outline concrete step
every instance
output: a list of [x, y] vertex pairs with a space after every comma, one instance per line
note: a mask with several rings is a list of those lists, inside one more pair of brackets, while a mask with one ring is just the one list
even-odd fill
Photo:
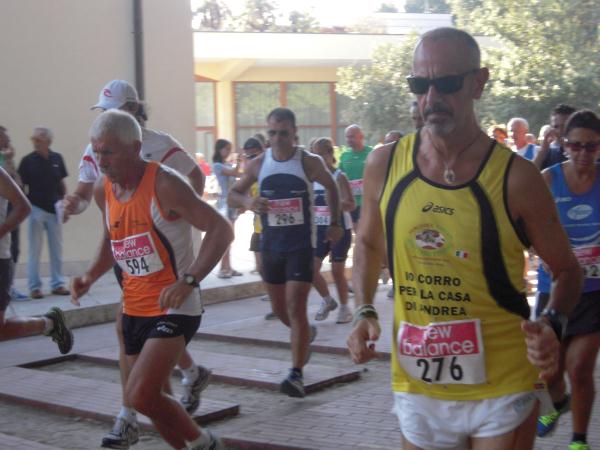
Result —
[[[122, 401], [121, 394], [121, 386], [118, 384], [31, 369], [16, 367], [0, 368], [0, 399], [14, 402], [42, 409], [56, 413], [81, 417], [112, 423], [119, 410]], [[224, 402], [203, 398], [199, 409], [192, 417], [199, 425], [237, 415], [239, 411], [239, 405], [229, 402]], [[153, 430], [150, 419], [138, 413], [138, 420], [142, 429]]]
[[[271, 390], [278, 390], [281, 382], [287, 375], [290, 366], [290, 362], [270, 359], [229, 354], [215, 353], [199, 350], [189, 349], [192, 357], [196, 362], [212, 370], [212, 380], [220, 382], [245, 386], [258, 387]], [[354, 381], [360, 379], [360, 372], [354, 368], [343, 369], [308, 363], [304, 370], [305, 392], [309, 394], [338, 383]], [[118, 365], [118, 350], [110, 347], [76, 355], [79, 359], [114, 365]]]

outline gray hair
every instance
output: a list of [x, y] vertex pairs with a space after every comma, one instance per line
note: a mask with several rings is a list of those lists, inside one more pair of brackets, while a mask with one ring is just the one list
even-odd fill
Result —
[[510, 128], [512, 124], [516, 123], [520, 123], [524, 125], [526, 130], [528, 131], [529, 129], [529, 125], [527, 120], [523, 118], [517, 117], [513, 118], [511, 118], [507, 124], [507, 128]]
[[449, 27], [441, 27], [426, 32], [421, 37], [415, 48], [415, 53], [423, 41], [428, 40], [434, 41], [450, 39], [460, 39], [465, 43], [469, 51], [469, 61], [472, 69], [479, 68], [481, 63], [481, 52], [478, 44], [474, 37], [465, 31], [460, 29]]
[[129, 145], [137, 141], [141, 142], [142, 136], [141, 127], [132, 115], [126, 112], [114, 109], [109, 109], [98, 116], [91, 126], [89, 135], [91, 140], [97, 140], [107, 136], [115, 137], [119, 142], [125, 145]]
[[41, 138], [46, 139], [51, 142], [53, 139], [53, 134], [52, 130], [46, 127], [39, 126], [34, 128], [33, 133], [34, 136], [38, 136]]
[[345, 133], [353, 129], [355, 129], [362, 133], [362, 131], [361, 127], [357, 124], [352, 124], [348, 126], [347, 126], [345, 130]]

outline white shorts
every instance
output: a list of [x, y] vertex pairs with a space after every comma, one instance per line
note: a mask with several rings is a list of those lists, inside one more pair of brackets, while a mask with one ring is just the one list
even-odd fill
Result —
[[427, 450], [437, 450], [462, 449], [469, 448], [469, 437], [482, 438], [497, 436], [510, 432], [519, 426], [531, 414], [539, 399], [539, 392], [525, 392], [488, 399], [473, 401], [453, 401], [437, 399], [418, 394], [395, 392], [394, 412], [398, 417], [402, 434], [412, 444]]

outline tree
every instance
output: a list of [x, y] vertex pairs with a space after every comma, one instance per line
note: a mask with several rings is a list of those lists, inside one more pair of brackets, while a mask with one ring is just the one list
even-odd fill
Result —
[[412, 34], [400, 45], [385, 44], [379, 47], [374, 51], [371, 64], [367, 66], [356, 65], [348, 68], [343, 68], [338, 71], [339, 81], [337, 85], [337, 91], [350, 99], [347, 109], [343, 113], [342, 120], [346, 123], [357, 123], [361, 125], [369, 142], [373, 143], [381, 140], [388, 131], [398, 129], [408, 132], [412, 130], [409, 111], [411, 103], [415, 98], [408, 90], [405, 77], [410, 74], [413, 48], [419, 36]]
[[567, 103], [579, 108], [585, 107], [598, 110], [600, 105], [600, 61], [598, 57], [600, 12], [596, 0], [547, 0], [530, 3], [513, 0], [450, 0], [458, 26], [476, 34], [482, 34], [492, 38], [499, 46], [483, 48], [484, 63], [490, 67], [491, 76], [489, 92], [485, 94], [480, 109], [484, 122], [504, 122], [511, 117], [520, 116], [527, 118], [534, 131], [548, 122], [549, 111], [558, 103]]
[[382, 13], [395, 13], [399, 12], [397, 7], [392, 3], [382, 3], [377, 11], [377, 12]]
[[203, 30], [220, 30], [223, 28], [226, 21], [231, 18], [231, 13], [225, 4], [219, 0], [205, 0], [194, 12], [194, 19], [198, 20], [196, 29]]
[[297, 33], [315, 32], [318, 31], [319, 23], [316, 18], [307, 12], [293, 11], [289, 15], [289, 25], [286, 31]]
[[276, 26], [276, 18], [275, 11], [278, 9], [276, 3], [269, 0], [247, 0], [245, 6], [244, 12], [237, 19], [243, 31], [259, 31], [257, 32], [273, 31]]
[[407, 13], [429, 13], [446, 14], [451, 12], [450, 7], [445, 0], [406, 0], [404, 8]]

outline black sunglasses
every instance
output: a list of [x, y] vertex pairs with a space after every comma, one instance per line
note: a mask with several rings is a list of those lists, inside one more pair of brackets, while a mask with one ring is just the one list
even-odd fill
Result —
[[462, 90], [464, 79], [469, 74], [477, 72], [480, 69], [473, 69], [458, 75], [452, 75], [431, 79], [423, 77], [418, 77], [411, 75], [406, 77], [410, 90], [413, 94], [420, 95], [426, 94], [428, 91], [430, 86], [434, 86], [437, 92], [441, 94], [452, 94]]
[[574, 141], [574, 142], [569, 141], [565, 141], [563, 145], [571, 150], [571, 151], [578, 152], [582, 150], [588, 153], [592, 153], [596, 151], [600, 146], [600, 141], [592, 142], [586, 142], [588, 143]]

